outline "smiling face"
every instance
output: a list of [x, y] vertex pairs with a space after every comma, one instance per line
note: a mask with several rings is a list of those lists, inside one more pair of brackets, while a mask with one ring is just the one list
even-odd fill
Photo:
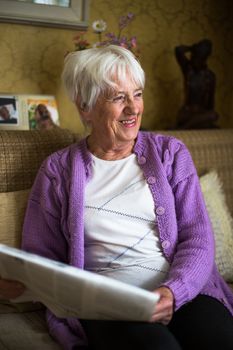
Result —
[[117, 84], [117, 88], [112, 92], [99, 97], [92, 111], [82, 112], [82, 116], [91, 126], [91, 134], [88, 140], [90, 151], [101, 158], [110, 159], [119, 159], [124, 157], [132, 152], [135, 140], [137, 136], [140, 127], [143, 110], [143, 104], [142, 89], [130, 80], [126, 80], [126, 82]]

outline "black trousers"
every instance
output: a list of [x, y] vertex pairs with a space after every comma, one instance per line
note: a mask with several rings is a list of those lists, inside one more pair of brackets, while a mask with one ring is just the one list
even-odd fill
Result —
[[167, 327], [159, 323], [134, 322], [122, 321], [107, 321], [81, 320], [89, 341], [89, 349], [92, 350], [149, 350], [233, 350], [233, 317], [223, 304], [211, 297], [199, 295], [191, 302], [181, 307], [178, 311], [174, 313], [172, 320]]

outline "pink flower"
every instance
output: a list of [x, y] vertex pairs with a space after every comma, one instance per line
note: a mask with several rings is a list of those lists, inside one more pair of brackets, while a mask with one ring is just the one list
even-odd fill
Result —
[[73, 37], [74, 45], [75, 45], [75, 49], [76, 51], [83, 50], [89, 47], [90, 45], [88, 41], [84, 38], [85, 32], [80, 32], [80, 33]]
[[132, 37], [131, 40], [131, 46], [134, 48], [136, 48], [137, 44], [137, 40], [136, 37]]

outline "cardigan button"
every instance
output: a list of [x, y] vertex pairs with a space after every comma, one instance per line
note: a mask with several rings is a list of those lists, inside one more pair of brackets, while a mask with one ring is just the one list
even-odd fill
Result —
[[165, 208], [161, 206], [160, 206], [156, 208], [156, 214], [159, 215], [163, 215], [165, 212]]
[[145, 164], [146, 162], [146, 158], [143, 156], [142, 156], [138, 158], [138, 164], [141, 165]]
[[147, 182], [150, 184], [154, 184], [156, 182], [156, 178], [154, 176], [150, 176], [149, 178], [148, 176]]
[[170, 247], [170, 241], [166, 240], [164, 240], [161, 245], [163, 246], [161, 247], [165, 249]]

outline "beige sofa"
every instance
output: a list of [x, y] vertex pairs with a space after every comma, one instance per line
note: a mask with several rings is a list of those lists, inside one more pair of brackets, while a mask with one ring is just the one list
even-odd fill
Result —
[[[67, 130], [58, 129], [53, 131], [42, 132], [36, 131], [0, 131], [0, 243], [16, 246], [20, 246], [20, 237], [24, 213], [28, 195], [37, 171], [43, 159], [54, 151], [77, 141], [78, 137]], [[197, 168], [199, 175], [205, 174], [215, 169], [221, 182], [227, 203], [220, 207], [227, 206], [227, 215], [233, 214], [233, 129], [224, 130], [216, 129], [212, 130], [169, 131], [163, 132], [177, 137], [184, 141], [190, 150]], [[0, 300], [0, 349], [14, 350], [39, 349], [37, 350], [61, 349], [48, 334], [44, 317], [44, 308], [38, 303], [13, 304], [5, 300]], [[206, 187], [216, 194], [216, 188], [210, 184]], [[227, 230], [232, 229], [231, 222], [227, 222]], [[230, 277], [227, 282], [233, 282]]]

